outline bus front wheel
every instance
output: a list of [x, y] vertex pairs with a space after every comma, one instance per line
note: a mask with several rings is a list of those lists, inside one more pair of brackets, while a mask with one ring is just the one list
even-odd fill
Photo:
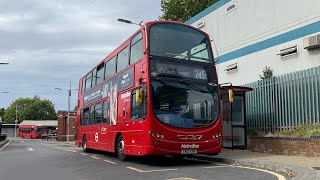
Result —
[[84, 135], [82, 142], [82, 147], [84, 152], [88, 152], [89, 151], [87, 147], [86, 135], [85, 137]]
[[117, 155], [119, 160], [124, 161], [125, 161], [127, 157], [124, 153], [124, 146], [125, 148], [124, 140], [121, 134], [118, 138], [117, 143], [117, 150], [116, 148], [117, 152]]

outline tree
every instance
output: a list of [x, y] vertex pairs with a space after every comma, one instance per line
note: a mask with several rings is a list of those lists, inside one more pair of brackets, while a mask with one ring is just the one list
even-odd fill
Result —
[[57, 119], [57, 115], [54, 109], [54, 106], [52, 102], [48, 100], [42, 100], [37, 96], [36, 96], [32, 98], [20, 98], [15, 100], [6, 110], [4, 116], [5, 123], [14, 123], [14, 122], [16, 118], [16, 112], [17, 110], [17, 115], [18, 123], [19, 123], [23, 120], [50, 120]]
[[273, 76], [273, 71], [270, 67], [266, 66], [264, 70], [263, 68], [263, 75], [261, 75], [263, 76], [259, 75], [262, 80], [270, 78]]
[[161, 8], [162, 14], [159, 18], [161, 19], [177, 21], [181, 22], [185, 22], [197, 14], [205, 9], [218, 1], [219, 0], [161, 0]]

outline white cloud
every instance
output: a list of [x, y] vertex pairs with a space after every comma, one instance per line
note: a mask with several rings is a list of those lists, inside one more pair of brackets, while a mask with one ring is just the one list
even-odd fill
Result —
[[[0, 3], [0, 45], [0, 62], [9, 62], [11, 65], [0, 65], [0, 91], [10, 91], [10, 94], [0, 94], [0, 107], [8, 107], [13, 100], [20, 97], [31, 97], [35, 95], [52, 100], [55, 104], [56, 109], [66, 109], [67, 105], [67, 96], [66, 92], [58, 91], [54, 90], [55, 87], [68, 88], [70, 80], [72, 83], [72, 87], [77, 88], [79, 79], [105, 57], [115, 48], [139, 28], [138, 27], [117, 22], [117, 18], [126, 18], [137, 22], [157, 19], [160, 14], [160, 0], [155, 1], [143, 0], [128, 1], [118, 0], [111, 1], [99, 0], [72, 0], [68, 1], [62, 0], [51, 1], [33, 0], [24, 1], [16, 0], [2, 0]], [[76, 103], [76, 97], [77, 93], [73, 93], [72, 104], [73, 108]]]

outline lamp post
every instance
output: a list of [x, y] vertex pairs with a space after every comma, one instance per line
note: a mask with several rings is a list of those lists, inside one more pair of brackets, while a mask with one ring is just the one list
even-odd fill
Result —
[[54, 89], [59, 90], [64, 90], [68, 92], [68, 106], [67, 121], [67, 142], [69, 142], [69, 137], [70, 129], [69, 125], [70, 117], [70, 108], [71, 94], [72, 90], [79, 90], [77, 89], [71, 89], [71, 82], [70, 80], [69, 89], [58, 88], [54, 88]]

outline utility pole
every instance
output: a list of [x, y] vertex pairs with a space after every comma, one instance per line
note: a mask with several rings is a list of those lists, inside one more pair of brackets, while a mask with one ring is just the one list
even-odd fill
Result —
[[70, 117], [70, 108], [71, 94], [71, 80], [70, 83], [68, 94], [68, 110], [67, 125], [67, 142], [69, 142], [69, 135], [70, 129], [69, 125]]
[[17, 127], [18, 118], [17, 120], [18, 109], [18, 106], [16, 104], [16, 114], [15, 127], [15, 138], [17, 133], [16, 134], [17, 131], [16, 129]]

